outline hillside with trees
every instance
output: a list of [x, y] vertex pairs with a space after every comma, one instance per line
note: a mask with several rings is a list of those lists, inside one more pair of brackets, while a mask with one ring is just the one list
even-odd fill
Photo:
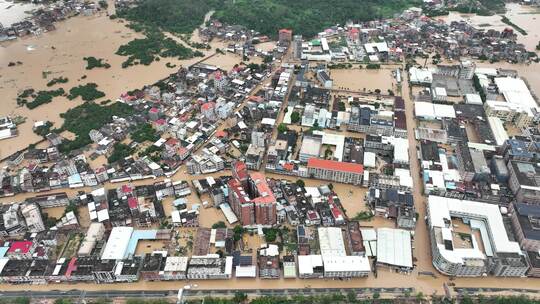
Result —
[[338, 24], [342, 24], [348, 20], [365, 21], [384, 17], [388, 17], [409, 7], [421, 5], [422, 0], [336, 0], [332, 1], [314, 0], [238, 0], [234, 1], [230, 0], [141, 0], [136, 7], [129, 8], [118, 12], [119, 17], [148, 26], [158, 27], [163, 30], [178, 33], [190, 33], [203, 22], [205, 14], [211, 10], [215, 10], [214, 17], [224, 22], [231, 24], [243, 25], [267, 35], [276, 37], [279, 28], [291, 28], [295, 32], [309, 37], [315, 35], [326, 27]]

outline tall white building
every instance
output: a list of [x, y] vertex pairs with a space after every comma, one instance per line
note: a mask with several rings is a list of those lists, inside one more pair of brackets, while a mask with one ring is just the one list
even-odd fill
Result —
[[21, 211], [22, 214], [25, 219], [28, 231], [28, 232], [33, 233], [43, 232], [46, 228], [44, 223], [42, 217], [40, 209], [38, 205], [34, 203], [30, 203], [22, 206]]

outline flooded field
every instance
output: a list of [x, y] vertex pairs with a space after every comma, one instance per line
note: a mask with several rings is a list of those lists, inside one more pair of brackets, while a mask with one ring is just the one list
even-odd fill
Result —
[[[92, 82], [97, 84], [99, 89], [107, 95], [102, 100], [108, 99], [115, 100], [121, 93], [153, 83], [175, 71], [165, 66], [169, 62], [179, 67], [188, 65], [200, 60], [200, 56], [186, 61], [168, 58], [151, 64], [150, 66], [138, 65], [123, 69], [120, 64], [127, 58], [114, 54], [119, 46], [141, 36], [126, 27], [121, 20], [110, 20], [104, 13], [92, 17], [76, 17], [57, 24], [57, 30], [34, 37], [27, 37], [11, 42], [5, 42], [0, 45], [0, 93], [3, 97], [0, 116], [8, 115], [15, 116], [20, 115], [27, 118], [26, 122], [19, 126], [19, 137], [4, 140], [0, 152], [0, 157], [4, 157], [41, 139], [31, 131], [34, 121], [48, 120], [59, 126], [63, 120], [57, 115], [81, 103], [80, 99], [70, 101], [62, 97], [55, 98], [52, 102], [31, 110], [16, 105], [16, 97], [24, 89], [33, 88], [37, 90], [50, 89], [45, 84], [53, 78], [62, 76], [69, 79], [68, 84], [58, 85], [52, 88], [63, 87], [67, 92], [71, 87]], [[86, 71], [84, 58], [88, 56], [102, 58], [112, 66], [108, 69], [98, 68]], [[19, 61], [23, 64], [8, 68], [8, 63]], [[214, 51], [206, 51], [207, 55]]]
[[41, 6], [28, 3], [15, 3], [11, 1], [0, 0], [0, 22], [2, 25], [7, 27], [16, 22], [22, 21], [25, 18], [31, 16], [30, 12], [40, 7]]
[[[526, 31], [528, 35], [523, 35], [515, 31], [518, 36], [518, 42], [524, 44], [528, 50], [534, 51], [537, 44], [540, 39], [540, 30], [538, 27], [540, 20], [540, 10], [531, 6], [521, 5], [517, 3], [508, 3], [506, 6], [506, 12], [505, 16], [512, 22]], [[500, 15], [486, 16], [480, 16], [472, 14], [463, 14], [456, 12], [452, 12], [446, 17], [436, 17], [447, 22], [466, 20], [478, 28], [487, 29], [503, 30], [510, 27], [510, 26], [502, 22]]]
[[374, 91], [377, 89], [381, 90], [381, 94], [387, 94], [387, 90], [395, 90], [395, 81], [392, 75], [392, 70], [383, 68], [375, 70], [352, 68], [354, 69], [333, 69], [329, 70], [329, 75], [333, 81], [333, 89], [344, 89], [354, 91]]

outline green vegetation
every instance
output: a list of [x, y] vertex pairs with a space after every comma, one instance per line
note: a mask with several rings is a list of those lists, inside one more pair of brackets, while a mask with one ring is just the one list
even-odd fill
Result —
[[387, 17], [408, 7], [422, 4], [420, 0], [366, 0], [361, 3], [355, 0], [337, 0], [333, 1], [313, 0], [299, 0], [295, 1], [279, 0], [260, 0], [256, 1], [248, 0], [227, 1], [221, 0], [141, 0], [137, 7], [126, 9], [118, 12], [118, 16], [148, 26], [157, 27], [169, 32], [182, 33], [190, 33], [202, 23], [206, 13], [212, 9], [216, 10], [213, 17], [230, 24], [242, 25], [273, 37], [277, 36], [279, 28], [290, 28], [296, 33], [309, 37], [314, 36], [325, 28], [337, 24], [344, 24], [347, 20], [364, 21]]
[[67, 112], [59, 115], [65, 120], [62, 129], [74, 133], [77, 137], [73, 140], [64, 140], [63, 143], [59, 146], [59, 150], [64, 153], [81, 148], [92, 142], [88, 134], [90, 130], [100, 128], [107, 123], [111, 122], [113, 116], [126, 117], [133, 114], [133, 108], [123, 103], [114, 103], [108, 106], [100, 106], [92, 102], [88, 102], [67, 111]]
[[337, 104], [339, 112], [340, 111], [344, 111], [346, 110], [346, 106], [344, 102], [340, 101]]
[[66, 207], [64, 210], [62, 217], [66, 215], [67, 213], [72, 212], [76, 215], [78, 216], [79, 212], [78, 207], [74, 202], [70, 202]]
[[70, 80], [68, 78], [64, 77], [58, 77], [53, 79], [47, 83], [47, 87], [50, 87], [56, 84], [61, 83], [66, 83]]
[[146, 299], [140, 298], [142, 299], [136, 298], [132, 298], [134, 299], [128, 299], [126, 300], [126, 304], [170, 304], [170, 302], [166, 299]]
[[312, 128], [311, 126], [309, 130], [310, 132], [317, 131], [321, 131], [322, 129], [322, 127], [320, 127], [317, 120], [315, 120], [312, 126]]
[[260, 72], [264, 71], [267, 67], [267, 65], [263, 63], [263, 64], [250, 63], [247, 67], [252, 71], [255, 72]]
[[124, 45], [120, 46], [116, 53], [117, 55], [128, 56], [127, 60], [122, 63], [123, 68], [138, 64], [149, 65], [154, 61], [159, 61], [160, 57], [167, 58], [176, 58], [180, 60], [196, 57], [202, 57], [205, 55], [199, 51], [194, 51], [170, 38], [166, 38], [164, 34], [156, 30], [150, 30], [143, 28], [146, 34], [146, 38], [136, 39], [133, 40]]
[[242, 237], [245, 232], [245, 230], [241, 225], [237, 225], [233, 228], [234, 236], [235, 237], [233, 237], [235, 241], [239, 241]]
[[349, 69], [353, 67], [354, 66], [350, 63], [337, 63], [333, 64], [329, 64], [327, 65], [328, 69]]
[[33, 101], [29, 102], [20, 95], [19, 96], [17, 100], [26, 105], [28, 109], [33, 109], [43, 104], [46, 104], [52, 102], [53, 98], [56, 97], [66, 94], [63, 88], [60, 88], [56, 90], [44, 91], [38, 91], [37, 94], [33, 95], [34, 99]]
[[366, 68], [369, 69], [380, 69], [380, 64], [370, 63], [366, 65]]
[[295, 111], [296, 112], [291, 113], [291, 123], [295, 124], [299, 122], [301, 119], [300, 113], [299, 113]]
[[91, 57], [84, 57], [83, 60], [85, 60], [87, 63], [86, 69], [89, 70], [91, 70], [95, 68], [103, 68], [107, 69], [111, 67], [109, 63], [104, 62], [104, 59], [99, 59], [95, 57], [89, 56]]
[[141, 0], [136, 7], [118, 11], [117, 15], [122, 18], [140, 23], [146, 26], [157, 27], [169, 32], [180, 33], [190, 33], [203, 22], [205, 14], [216, 7], [222, 5], [223, 0]]
[[30, 304], [30, 298], [28, 297], [21, 297], [13, 298], [4, 297], [0, 298], [0, 304]]
[[134, 150], [127, 145], [120, 143], [115, 143], [113, 147], [113, 151], [109, 157], [107, 159], [109, 163], [113, 163], [125, 158], [131, 155], [133, 151]]
[[445, 16], [449, 15], [449, 10], [446, 8], [434, 8], [429, 5], [424, 5], [423, 7], [423, 11], [426, 16], [431, 17]]
[[297, 186], [301, 187], [305, 187], [305, 182], [303, 180], [299, 179], [295, 182]]
[[225, 228], [227, 227], [225, 223], [226, 222], [220, 221], [217, 222], [212, 225], [212, 229]]
[[68, 298], [59, 298], [54, 301], [54, 304], [72, 304], [73, 302], [73, 300]]
[[473, 83], [476, 91], [477, 91], [481, 98], [483, 103], [487, 102], [486, 101], [486, 95], [484, 90], [480, 83], [480, 81], [476, 74], [473, 77]]
[[108, 7], [108, 4], [106, 0], [100, 0], [98, 3], [100, 7], [100, 8], [105, 9], [109, 8]]
[[142, 143], [146, 141], [154, 142], [158, 140], [159, 136], [156, 131], [150, 124], [146, 123], [144, 124], [138, 125], [136, 129], [131, 134], [131, 139], [139, 143]]
[[285, 124], [281, 123], [278, 126], [278, 132], [280, 133], [284, 133], [288, 131], [288, 127]]
[[33, 130], [35, 134], [44, 137], [51, 132], [52, 122], [48, 121], [47, 120], [44, 124], [44, 125], [38, 127]]
[[517, 25], [511, 21], [506, 16], [502, 16], [502, 17], [501, 21], [506, 24], [510, 26], [523, 35], [527, 35], [527, 32], [522, 28]]
[[360, 221], [364, 220], [369, 221], [374, 216], [372, 212], [368, 211], [360, 211], [362, 212], [358, 212], [353, 218], [353, 220]]
[[274, 242], [276, 239], [279, 233], [279, 230], [275, 228], [263, 228], [263, 232], [265, 237], [265, 240], [268, 242]]
[[[217, 298], [207, 297], [201, 300], [189, 300], [185, 303], [192, 304], [200, 303], [209, 304], [236, 304], [240, 303], [249, 304], [323, 304], [338, 304], [361, 303], [363, 304], [374, 303], [370, 300], [356, 300], [356, 297], [349, 299], [346, 295], [334, 293], [336, 294], [326, 294], [314, 296], [294, 295], [292, 297], [280, 296], [265, 296], [259, 297], [249, 300], [242, 294], [237, 294], [232, 298], [227, 299], [225, 298]], [[392, 300], [386, 301], [382, 300], [377, 303], [392, 303]]]
[[325, 28], [337, 24], [343, 24], [348, 20], [358, 20], [363, 21], [376, 19], [382, 17], [387, 17], [412, 5], [417, 5], [422, 2], [411, 0], [367, 0], [360, 3], [353, 0], [337, 0], [333, 1], [309, 0], [288, 1], [284, 0], [270, 0], [262, 1], [238, 0], [225, 3], [222, 8], [216, 11], [215, 17], [229, 24], [239, 24], [255, 30], [267, 35], [275, 37], [281, 28], [290, 28], [296, 33], [309, 37], [314, 36]]
[[475, 14], [483, 16], [490, 16], [496, 13], [505, 13], [505, 0], [478, 0], [476, 1], [463, 1], [459, 2], [456, 6], [451, 7], [447, 10], [456, 11], [463, 13], [468, 13]]
[[93, 83], [89, 83], [85, 85], [80, 85], [76, 87], [71, 88], [68, 96], [68, 99], [72, 100], [80, 96], [84, 101], [92, 101], [101, 98], [105, 96], [105, 93], [101, 92], [102, 91], [97, 90], [97, 84]]

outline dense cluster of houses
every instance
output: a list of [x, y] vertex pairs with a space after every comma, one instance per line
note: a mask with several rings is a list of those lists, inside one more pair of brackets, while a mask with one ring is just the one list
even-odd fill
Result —
[[499, 31], [492, 29], [477, 28], [464, 21], [453, 21], [449, 23], [435, 18], [426, 17], [419, 8], [410, 8], [396, 18], [359, 23], [348, 23], [343, 26], [337, 26], [331, 27], [318, 34], [318, 38], [308, 41], [303, 41], [301, 36], [294, 36], [292, 41], [293, 51], [296, 58], [311, 61], [342, 62], [352, 60], [372, 63], [401, 61], [408, 56], [426, 58], [436, 54], [452, 60], [458, 60], [465, 57], [493, 61], [502, 61], [520, 63], [527, 62], [538, 58], [534, 52], [528, 52], [523, 45], [517, 42], [517, 35], [511, 27]]
[[79, 14], [87, 16], [95, 14], [100, 8], [98, 4], [76, 0], [70, 0], [68, 1], [55, 2], [50, 4], [42, 5], [36, 9], [28, 19], [8, 25], [3, 26], [0, 22], [0, 42], [8, 40], [12, 40], [32, 34], [37, 35], [41, 33], [55, 30], [55, 23]]

